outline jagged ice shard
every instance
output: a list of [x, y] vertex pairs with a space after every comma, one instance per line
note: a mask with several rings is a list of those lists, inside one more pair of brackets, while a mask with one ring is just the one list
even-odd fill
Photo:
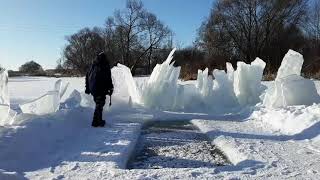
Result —
[[208, 69], [207, 67], [204, 71], [198, 70], [198, 73], [196, 86], [198, 89], [202, 97], [205, 99], [212, 95], [213, 89], [213, 79], [211, 75], [208, 75]]
[[184, 87], [178, 84], [178, 80], [180, 72], [180, 67], [174, 67], [172, 61], [174, 53], [176, 49], [173, 49], [164, 63], [156, 65], [150, 77], [146, 83], [140, 88], [138, 88], [132, 76], [131, 72], [129, 68], [121, 64], [117, 64], [117, 66], [112, 69], [112, 74], [122, 75], [127, 86], [129, 96], [129, 101], [138, 104], [142, 104], [147, 107], [151, 108], [168, 110], [175, 109], [181, 109], [183, 106], [183, 95]]
[[300, 75], [304, 60], [302, 55], [299, 53], [292, 50], [289, 50], [283, 59], [283, 60], [279, 69], [278, 70], [276, 78], [276, 80], [278, 80], [282, 78], [285, 78], [291, 75], [295, 75], [300, 76]]
[[[156, 65], [149, 79], [142, 88], [137, 88], [129, 68], [119, 64], [112, 70], [115, 72], [120, 69], [124, 77], [128, 87], [128, 91], [132, 101], [138, 104], [142, 104], [147, 107], [164, 110], [172, 110], [183, 109], [195, 111], [221, 111], [226, 112], [230, 109], [244, 105], [253, 105], [259, 102], [259, 97], [263, 89], [261, 82], [263, 72], [265, 64], [262, 60], [257, 59], [250, 65], [243, 63], [239, 63], [239, 68], [235, 71], [230, 63], [226, 63], [227, 69], [227, 73], [222, 70], [214, 70], [210, 76], [208, 68], [203, 71], [198, 69], [198, 77], [195, 85], [191, 84], [182, 85], [181, 83], [178, 83], [178, 79], [180, 72], [180, 67], [174, 67], [172, 61], [175, 49], [173, 49], [164, 63]], [[212, 79], [214, 75], [215, 80]]]
[[81, 94], [79, 91], [75, 90], [73, 90], [73, 91], [66, 100], [63, 104], [65, 108], [66, 108], [70, 109], [79, 107], [82, 99]]
[[69, 83], [64, 84], [66, 83], [62, 83], [64, 82], [60, 79], [55, 82], [54, 91], [58, 91], [59, 93], [60, 98], [62, 98], [66, 91], [69, 85]]
[[[196, 84], [196, 88], [192, 92], [191, 89], [189, 86], [189, 93], [185, 95], [184, 99], [188, 99], [184, 106], [190, 109], [199, 111], [200, 108], [206, 111], [217, 112], [226, 112], [233, 108], [237, 107], [239, 105], [233, 89], [233, 66], [229, 67], [229, 74], [222, 70], [215, 69], [212, 73], [212, 75], [209, 75], [207, 67], [204, 71], [198, 69], [198, 74]], [[197, 104], [195, 105], [199, 107], [194, 107], [193, 104]], [[216, 78], [213, 81], [213, 75]], [[195, 94], [195, 96], [191, 94]]]
[[141, 97], [140, 92], [137, 87], [130, 70], [128, 67], [119, 63], [118, 63], [116, 67], [112, 68], [112, 75], [113, 75], [117, 76], [122, 75], [127, 86], [128, 92], [130, 97], [132, 101], [139, 104], [141, 101]]
[[42, 115], [48, 114], [56, 112], [59, 108], [60, 102], [60, 96], [58, 91], [49, 91], [44, 95], [30, 102], [22, 104], [20, 104], [20, 107], [23, 113], [29, 114]]
[[173, 55], [176, 49], [173, 49], [164, 63], [156, 65], [148, 81], [145, 85], [143, 89], [141, 98], [142, 102], [146, 107], [160, 109], [170, 110], [174, 109], [179, 108], [178, 105], [181, 104], [180, 100], [183, 99], [183, 90], [182, 86], [178, 85], [178, 80], [180, 72], [181, 67], [174, 67], [172, 62], [171, 64], [172, 58], [173, 60]]
[[215, 69], [213, 72], [214, 77], [215, 77], [213, 89], [212, 102], [212, 106], [213, 106], [221, 111], [225, 109], [233, 108], [239, 106], [239, 104], [236, 96], [233, 89], [233, 78], [231, 72], [233, 73], [233, 71], [227, 71], [230, 73], [227, 73], [223, 70], [219, 70]]
[[265, 88], [261, 83], [262, 78], [264, 69], [266, 65], [266, 63], [262, 60], [258, 58], [256, 58], [251, 64], [247, 64], [243, 62], [238, 62], [237, 65], [237, 69], [234, 73], [234, 91], [241, 106], [249, 105], [254, 105], [261, 101], [259, 97]]
[[[226, 65], [227, 73], [222, 70], [214, 70], [210, 76], [208, 68], [204, 70], [198, 70], [198, 75], [195, 83], [182, 83], [178, 82], [180, 67], [174, 67], [172, 61], [174, 50], [170, 54], [164, 63], [156, 65], [149, 79], [142, 87], [138, 88], [128, 67], [121, 65], [116, 66], [124, 76], [130, 97], [130, 102], [143, 105], [150, 108], [165, 110], [183, 110], [199, 112], [204, 112], [226, 113], [235, 111], [242, 107], [249, 106], [253, 106], [263, 101], [260, 98], [266, 88], [261, 82], [266, 63], [257, 57], [250, 65], [243, 62], [237, 62], [237, 67], [236, 71], [229, 62]], [[302, 78], [300, 74], [303, 62], [303, 58], [300, 54], [290, 50], [284, 58], [276, 79], [274, 89], [269, 89], [264, 97], [263, 103], [267, 106], [278, 107], [293, 105], [308, 105], [320, 102], [320, 98], [312, 81]]]
[[278, 71], [277, 76], [274, 82], [274, 88], [267, 91], [263, 102], [264, 106], [277, 108], [296, 105], [311, 105], [314, 103], [320, 103], [320, 97], [317, 91], [314, 83], [312, 80], [306, 79], [300, 76], [301, 71], [304, 60], [302, 55], [290, 49], [285, 56]]
[[16, 112], [10, 109], [10, 103], [8, 87], [8, 73], [6, 70], [2, 70], [1, 72], [0, 70], [0, 125], [3, 125], [12, 124], [16, 115]]
[[0, 104], [4, 104], [9, 105], [10, 103], [9, 97], [8, 84], [8, 72], [6, 70], [2, 70], [1, 72], [0, 70]]

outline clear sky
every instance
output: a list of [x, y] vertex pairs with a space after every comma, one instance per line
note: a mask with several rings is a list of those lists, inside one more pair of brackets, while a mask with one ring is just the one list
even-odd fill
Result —
[[[85, 27], [103, 26], [107, 17], [113, 15], [114, 9], [121, 9], [125, 7], [126, 0], [0, 0], [0, 64], [6, 68], [16, 70], [24, 63], [33, 59], [40, 64], [46, 69], [56, 67], [56, 62], [61, 56], [62, 50], [66, 43], [65, 37], [72, 34]], [[198, 29], [203, 21], [209, 14], [210, 9], [214, 0], [142, 0], [146, 9], [156, 14], [160, 20], [161, 20], [173, 30], [175, 34], [175, 41], [181, 46], [190, 46], [195, 39]]]

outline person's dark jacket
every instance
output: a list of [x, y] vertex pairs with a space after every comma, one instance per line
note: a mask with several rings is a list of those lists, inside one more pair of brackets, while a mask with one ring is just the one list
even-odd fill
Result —
[[109, 62], [105, 54], [104, 53], [100, 53], [97, 57], [97, 58], [92, 65], [89, 71], [87, 72], [86, 77], [86, 88], [85, 92], [88, 94], [92, 94], [94, 96], [99, 96], [112, 95], [113, 91], [113, 85], [111, 76], [111, 72]]

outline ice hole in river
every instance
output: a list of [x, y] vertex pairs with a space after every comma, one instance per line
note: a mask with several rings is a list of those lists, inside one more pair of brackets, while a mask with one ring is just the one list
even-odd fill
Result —
[[128, 169], [148, 169], [171, 168], [192, 168], [209, 167], [207, 168], [230, 164], [223, 153], [209, 141], [205, 134], [201, 133], [195, 126], [188, 121], [157, 121], [146, 124], [143, 128], [134, 152], [132, 157], [127, 166]]

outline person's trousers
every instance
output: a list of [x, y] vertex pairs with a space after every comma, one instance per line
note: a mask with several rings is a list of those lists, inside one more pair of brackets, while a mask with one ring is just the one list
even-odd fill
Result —
[[95, 110], [94, 112], [93, 121], [100, 121], [104, 120], [102, 118], [103, 112], [103, 108], [105, 104], [106, 96], [96, 96], [95, 95], [94, 100], [96, 104]]

